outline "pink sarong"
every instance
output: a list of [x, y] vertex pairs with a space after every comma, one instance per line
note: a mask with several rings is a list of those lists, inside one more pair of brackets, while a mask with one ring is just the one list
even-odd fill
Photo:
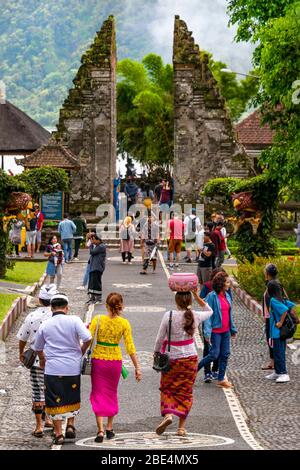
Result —
[[118, 385], [122, 369], [122, 360], [108, 360], [92, 359], [92, 366], [91, 379], [92, 387], [90, 396], [90, 400], [94, 414], [97, 416], [106, 417], [111, 417], [118, 414]]

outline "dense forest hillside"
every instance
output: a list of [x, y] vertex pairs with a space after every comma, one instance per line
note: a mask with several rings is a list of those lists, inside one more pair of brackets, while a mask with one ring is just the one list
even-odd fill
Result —
[[130, 57], [140, 59], [151, 50], [151, 36], [143, 34], [144, 25], [150, 20], [152, 7], [156, 0], [51, 0], [44, 1], [36, 0], [17, 0], [13, 2], [0, 0], [1, 11], [0, 18], [0, 78], [6, 83], [7, 98], [26, 112], [44, 126], [54, 126], [57, 119], [59, 107], [65, 97], [78, 68], [82, 54], [92, 42], [96, 31], [100, 29], [102, 23], [111, 13], [117, 17], [118, 58]]
[[[172, 23], [174, 14], [180, 13], [192, 26], [197, 37], [200, 29], [203, 37], [210, 37], [209, 52], [215, 46], [217, 55], [215, 59], [224, 61], [223, 52], [227, 57], [227, 63], [237, 70], [244, 70], [243, 62], [249, 64], [249, 57], [237, 48], [232, 46], [226, 30], [226, 0], [217, 0], [212, 18], [207, 16], [211, 6], [211, 0], [193, 0], [188, 4], [181, 0], [175, 2], [162, 0], [0, 0], [0, 80], [4, 80], [8, 99], [45, 127], [55, 127], [60, 106], [67, 94], [80, 63], [80, 57], [93, 41], [104, 20], [112, 13], [116, 18], [118, 59], [130, 58], [140, 60], [147, 54], [152, 53], [163, 55], [164, 60], [171, 61], [172, 33]], [[220, 41], [223, 45], [221, 50], [217, 48]], [[202, 39], [200, 43], [201, 49], [205, 47]], [[164, 54], [168, 50], [168, 57]]]

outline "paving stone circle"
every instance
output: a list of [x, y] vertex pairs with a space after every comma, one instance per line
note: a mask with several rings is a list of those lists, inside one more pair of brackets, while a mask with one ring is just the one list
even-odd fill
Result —
[[187, 437], [182, 437], [178, 436], [174, 433], [166, 433], [160, 436], [152, 432], [133, 432], [129, 433], [119, 434], [113, 439], [100, 444], [94, 442], [94, 436], [76, 442], [76, 446], [91, 447], [105, 449], [139, 449], [143, 450], [152, 449], [198, 449], [204, 447], [210, 447], [230, 445], [234, 443], [234, 440], [221, 436], [201, 434], [189, 433]]

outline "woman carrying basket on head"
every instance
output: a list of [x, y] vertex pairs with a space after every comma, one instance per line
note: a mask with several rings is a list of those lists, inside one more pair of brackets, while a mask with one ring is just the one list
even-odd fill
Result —
[[[179, 416], [179, 423], [177, 435], [182, 436], [186, 436], [185, 423], [193, 402], [193, 387], [197, 374], [197, 364], [198, 360], [196, 348], [194, 342], [194, 336], [198, 328], [199, 324], [209, 318], [213, 313], [211, 308], [200, 298], [196, 290], [192, 292], [176, 292], [175, 299], [177, 309], [172, 312], [170, 351], [169, 355], [170, 359], [170, 371], [161, 373], [160, 393], [161, 391], [161, 414], [164, 418], [156, 430], [157, 435], [161, 435], [172, 422], [172, 415]], [[155, 347], [155, 353], [162, 352], [166, 349], [169, 328], [170, 312], [166, 312], [162, 320], [156, 340]], [[192, 311], [192, 294], [200, 307], [199, 311]]]
[[126, 350], [134, 365], [135, 369], [135, 377], [138, 382], [141, 380], [141, 368], [136, 353], [131, 331], [131, 327], [129, 321], [121, 317], [124, 306], [122, 296], [117, 293], [110, 293], [106, 300], [107, 314], [95, 316], [90, 326], [90, 331], [94, 337], [97, 331], [97, 342], [92, 354], [92, 364], [91, 377], [92, 387], [90, 397], [91, 405], [97, 421], [98, 431], [95, 441], [99, 443], [103, 442], [104, 436], [103, 417], [107, 417], [106, 438], [111, 440], [115, 435], [113, 428], [113, 419], [118, 413], [118, 386], [121, 373], [124, 377], [126, 370], [122, 369], [122, 352], [119, 344], [122, 338], [124, 338]]

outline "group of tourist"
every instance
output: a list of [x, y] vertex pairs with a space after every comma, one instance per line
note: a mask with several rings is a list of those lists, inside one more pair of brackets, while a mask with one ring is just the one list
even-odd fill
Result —
[[127, 198], [127, 210], [129, 211], [131, 206], [135, 204], [144, 204], [149, 210], [153, 203], [161, 205], [159, 206], [166, 205], [169, 207], [172, 205], [174, 192], [173, 187], [173, 182], [171, 178], [161, 178], [156, 186], [151, 190], [150, 184], [143, 181], [142, 180], [139, 187], [136, 183], [134, 176], [128, 176], [124, 189], [120, 194], [121, 198], [123, 193]]
[[[53, 428], [54, 444], [63, 444], [66, 439], [76, 439], [75, 419], [80, 409], [81, 360], [89, 348], [92, 357], [90, 402], [97, 424], [96, 442], [114, 438], [113, 420], [118, 413], [118, 387], [121, 375], [126, 378], [127, 372], [123, 365], [120, 341], [124, 338], [126, 350], [135, 368], [135, 379], [139, 382], [142, 378], [141, 367], [136, 352], [129, 321], [123, 317], [124, 301], [119, 293], [113, 292], [106, 297], [106, 315], [95, 315], [88, 329], [79, 317], [69, 314], [69, 301], [66, 295], [59, 292], [62, 276], [62, 263], [71, 261], [72, 238], [82, 241], [86, 227], [79, 213], [76, 220], [71, 221], [67, 214], [58, 229], [63, 246], [58, 241], [57, 236], [52, 236], [46, 248], [48, 285], [42, 287], [39, 294], [39, 308], [29, 314], [18, 333], [20, 360], [23, 361], [26, 345], [38, 354], [30, 371], [32, 390], [32, 409], [36, 418], [36, 426], [32, 434], [38, 438], [44, 436], [44, 427]], [[174, 310], [168, 311], [163, 316], [154, 345], [154, 355], [169, 350], [170, 370], [161, 373], [160, 398], [162, 420], [156, 428], [156, 434], [161, 435], [173, 421], [175, 415], [178, 419], [177, 436], [187, 436], [186, 421], [193, 403], [193, 388], [198, 372], [204, 367], [204, 383], [216, 382], [217, 387], [229, 389], [234, 386], [225, 375], [231, 351], [231, 342], [238, 335], [234, 319], [230, 277], [222, 267], [226, 252], [230, 256], [227, 244], [227, 236], [223, 215], [213, 216], [213, 220], [202, 225], [194, 210], [183, 218], [175, 214], [169, 219], [167, 234], [171, 271], [178, 263], [183, 241], [188, 242], [186, 261], [191, 260], [191, 254], [195, 249], [198, 266], [197, 273], [201, 292], [176, 292]], [[295, 304], [288, 299], [284, 287], [279, 283], [277, 266], [269, 263], [265, 268], [266, 288], [263, 299], [263, 309], [267, 342], [271, 361], [261, 369], [271, 371], [265, 378], [283, 384], [290, 380], [286, 365], [286, 340], [280, 337], [280, 330], [288, 313], [293, 311]], [[135, 234], [140, 235], [143, 261], [142, 274], [146, 274], [151, 260], [154, 273], [157, 265], [157, 251], [160, 238], [159, 222], [153, 213], [149, 202], [147, 215], [138, 222], [129, 214], [120, 225], [122, 263], [132, 264]], [[106, 245], [94, 231], [87, 234], [86, 246], [89, 250], [89, 259], [84, 273], [83, 286], [87, 287], [90, 303], [102, 303], [102, 278], [106, 264]], [[195, 343], [195, 336], [198, 330], [202, 333], [204, 347], [203, 358], [199, 361]], [[147, 197], [151, 200], [155, 192], [144, 187]], [[63, 419], [67, 421], [65, 435], [62, 430]], [[196, 310], [192, 308], [193, 297], [197, 305]], [[75, 246], [77, 257], [80, 241]]]
[[[124, 338], [127, 353], [133, 362], [136, 380], [140, 381], [142, 376], [129, 321], [123, 318], [124, 304], [122, 296], [118, 293], [110, 293], [106, 300], [107, 314], [96, 315], [87, 330], [80, 317], [69, 315], [69, 302], [67, 296], [58, 292], [54, 283], [41, 288], [39, 296], [40, 307], [27, 317], [18, 334], [21, 361], [27, 344], [37, 352], [37, 357], [30, 371], [33, 397], [33, 409], [36, 419], [36, 427], [32, 435], [43, 437], [43, 416], [45, 420], [44, 427], [54, 427], [54, 444], [62, 444], [66, 438], [74, 439], [76, 435], [75, 418], [80, 408], [80, 371], [82, 358], [93, 340], [90, 403], [96, 418], [97, 427], [96, 442], [101, 443], [105, 437], [111, 440], [115, 435], [113, 428], [113, 419], [118, 413], [118, 386], [121, 375], [125, 374], [119, 341]], [[165, 352], [170, 338], [170, 369], [162, 373], [160, 387], [162, 420], [155, 430], [158, 435], [162, 434], [173, 421], [173, 416], [179, 417], [177, 435], [186, 436], [186, 421], [193, 402], [193, 388], [198, 371], [205, 368], [204, 382], [208, 383], [216, 379], [217, 387], [232, 388], [233, 384], [227, 379], [226, 374], [232, 339], [237, 335], [233, 312], [233, 303], [230, 277], [220, 266], [212, 271], [209, 280], [204, 282], [200, 292], [177, 292], [175, 296], [176, 309], [164, 313], [154, 346], [154, 353]], [[263, 300], [267, 339], [270, 352], [270, 363], [262, 368], [272, 371], [266, 378], [277, 383], [284, 383], [290, 380], [286, 367], [285, 355], [286, 341], [280, 338], [280, 329], [288, 311], [292, 310], [295, 304], [288, 300], [283, 286], [279, 283], [276, 265], [268, 264], [265, 269], [266, 289]], [[97, 235], [90, 234], [90, 255], [89, 290], [96, 295], [102, 295], [101, 275], [93, 269], [94, 260], [101, 255], [105, 267], [104, 245]], [[195, 334], [200, 326], [203, 333], [204, 345], [203, 357], [199, 362], [195, 342]], [[66, 433], [62, 434], [62, 419], [67, 419]], [[193, 311], [192, 304], [192, 295], [199, 307]], [[105, 431], [103, 420], [106, 416], [107, 422]]]
[[25, 222], [20, 218], [16, 218], [12, 220], [10, 233], [9, 234], [9, 238], [13, 246], [15, 251], [14, 256], [20, 257], [21, 256], [19, 248], [22, 242], [22, 230], [24, 226], [26, 230], [26, 239], [27, 253], [29, 258], [34, 258], [35, 252], [39, 252], [40, 250], [42, 239], [42, 232], [44, 221], [44, 216], [40, 209], [39, 203], [35, 203], [32, 210], [30, 210], [29, 215], [25, 220]]

